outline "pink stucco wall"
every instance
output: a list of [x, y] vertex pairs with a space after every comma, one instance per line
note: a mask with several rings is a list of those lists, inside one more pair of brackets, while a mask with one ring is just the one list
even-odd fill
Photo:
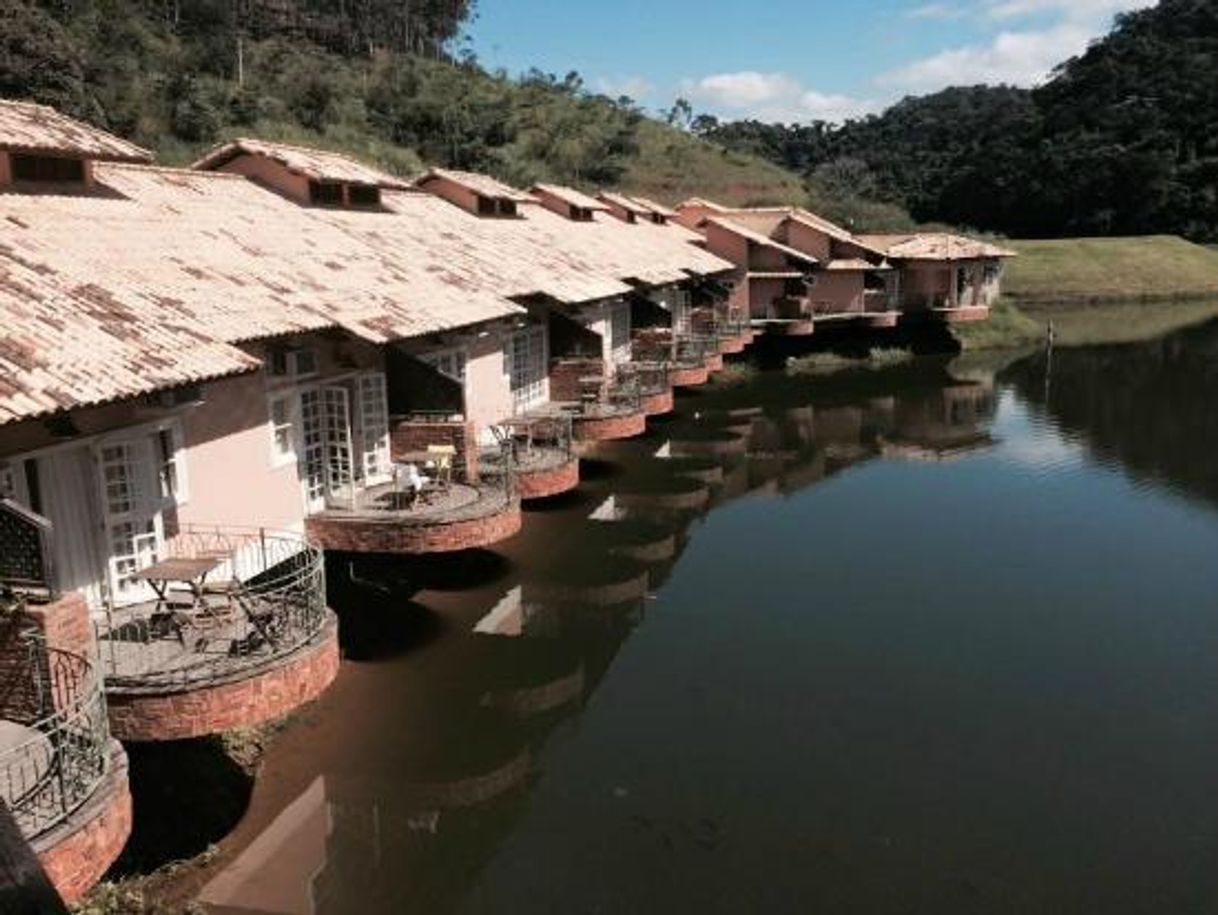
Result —
[[272, 468], [272, 442], [269, 424], [266, 380], [260, 373], [216, 382], [205, 387], [203, 405], [183, 415], [182, 421], [189, 499], [178, 507], [178, 519], [186, 524], [266, 527], [276, 529], [300, 529], [305, 513], [296, 463]]

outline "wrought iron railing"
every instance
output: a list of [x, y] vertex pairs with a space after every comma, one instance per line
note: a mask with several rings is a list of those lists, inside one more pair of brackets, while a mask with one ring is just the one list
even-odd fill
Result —
[[323, 553], [299, 535], [254, 529], [199, 527], [188, 528], [167, 542], [163, 558], [215, 559], [217, 565], [202, 579], [165, 591], [164, 599], [150, 593], [149, 600], [133, 606], [108, 609], [96, 625], [99, 657], [107, 689], [167, 689], [235, 678], [289, 654], [311, 641], [327, 622]]
[[107, 774], [109, 762], [109, 732], [103, 691], [93, 664], [83, 656], [47, 646], [41, 634], [29, 630], [0, 646], [0, 719], [0, 724], [15, 738], [0, 745], [0, 797], [12, 813], [24, 836], [30, 840], [54, 827], [87, 801]]
[[718, 351], [717, 339], [713, 336], [693, 335], [682, 335], [675, 338], [674, 343], [674, 363], [679, 367], [699, 366]]
[[53, 566], [51, 544], [51, 522], [10, 499], [2, 498], [0, 502], [0, 586], [52, 599], [58, 596], [58, 587]]
[[669, 372], [669, 367], [667, 363], [662, 361], [650, 361], [646, 362], [632, 362], [624, 364], [618, 367], [618, 377], [621, 382], [629, 382], [636, 386], [640, 397], [649, 397], [667, 392], [670, 387]]

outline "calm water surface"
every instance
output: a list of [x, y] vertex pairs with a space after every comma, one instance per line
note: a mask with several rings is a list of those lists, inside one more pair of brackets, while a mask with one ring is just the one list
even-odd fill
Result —
[[[935, 362], [827, 377], [770, 377], [681, 400], [679, 414], [642, 439], [599, 452], [579, 495], [529, 515], [525, 534], [491, 554], [424, 564], [366, 560], [335, 564], [333, 590], [350, 656], [333, 690], [280, 737], [267, 758], [248, 814], [199, 883], [214, 912], [425, 913], [856, 912], [899, 913], [1211, 912], [1218, 908], [1218, 468], [1218, 326], [1208, 326], [1141, 345], [1063, 350], [1001, 368]], [[694, 476], [722, 473], [704, 508], [676, 510], [704, 498]]]

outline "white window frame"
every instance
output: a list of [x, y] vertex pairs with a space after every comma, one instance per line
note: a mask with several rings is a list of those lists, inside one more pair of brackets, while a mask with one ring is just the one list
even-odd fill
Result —
[[429, 352], [418, 357], [423, 362], [431, 367], [444, 376], [459, 383], [464, 387], [467, 378], [468, 354], [465, 347], [452, 347], [442, 350]]
[[[268, 393], [268, 425], [270, 441], [270, 466], [274, 468], [297, 464], [299, 460], [299, 391], [293, 390]], [[286, 420], [281, 423], [276, 421], [275, 408], [278, 403], [286, 404]], [[288, 448], [285, 452], [280, 448], [279, 435], [281, 430], [286, 431]]]
[[[548, 377], [548, 334], [543, 326], [530, 326], [514, 332], [505, 342], [504, 361], [514, 413], [522, 413], [547, 401], [549, 396]], [[523, 355], [527, 365], [521, 369], [517, 365], [517, 341], [524, 341]]]

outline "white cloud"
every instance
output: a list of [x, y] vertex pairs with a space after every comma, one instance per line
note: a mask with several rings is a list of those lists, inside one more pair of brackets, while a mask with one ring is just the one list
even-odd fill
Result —
[[626, 96], [636, 101], [648, 97], [655, 89], [655, 85], [642, 76], [633, 76], [618, 76], [597, 78], [594, 83], [597, 92], [613, 98]]
[[880, 74], [876, 79], [877, 85], [892, 90], [917, 93], [934, 91], [950, 85], [961, 85], [1006, 83], [1021, 86], [1031, 86], [1042, 82], [1058, 64], [1084, 51], [1090, 42], [1103, 35], [1114, 14], [1154, 5], [1150, 0], [983, 0], [973, 12], [993, 24], [1037, 16], [1048, 19], [1042, 28], [1006, 28], [985, 42], [951, 48]]
[[819, 120], [837, 122], [878, 110], [880, 106], [873, 100], [860, 99], [841, 94], [822, 93], [804, 86], [798, 79], [780, 72], [739, 71], [707, 75], [695, 80], [687, 79], [682, 82], [682, 91], [694, 104], [694, 108], [708, 108], [719, 116], [754, 118], [765, 121], [804, 122]]
[[911, 19], [947, 20], [958, 19], [965, 15], [966, 11], [952, 4], [940, 2], [931, 2], [916, 7], [907, 11], [904, 16]]

